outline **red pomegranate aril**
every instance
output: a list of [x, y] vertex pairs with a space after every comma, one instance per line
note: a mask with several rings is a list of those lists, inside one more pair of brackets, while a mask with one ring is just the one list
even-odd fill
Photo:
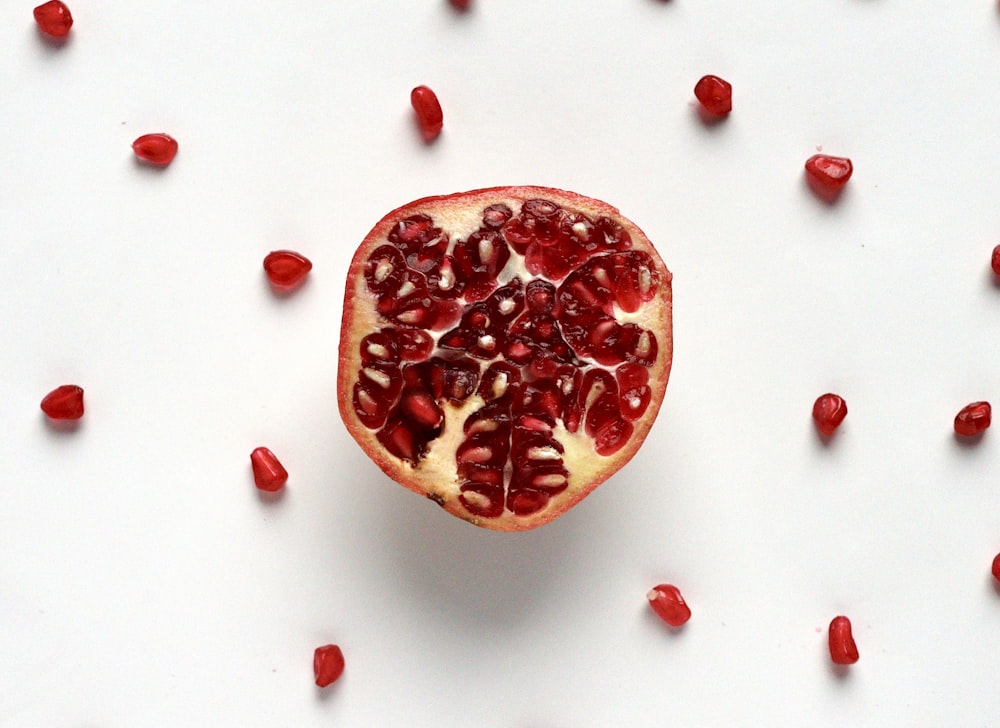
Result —
[[312, 269], [312, 262], [299, 253], [288, 250], [271, 251], [264, 259], [263, 266], [267, 277], [271, 284], [279, 288], [288, 289], [298, 286]]
[[341, 648], [335, 643], [315, 648], [313, 666], [316, 686], [325, 688], [340, 678], [345, 668], [345, 660]]
[[954, 422], [954, 429], [957, 434], [964, 437], [972, 437], [980, 434], [990, 427], [991, 421], [991, 405], [987, 402], [981, 401], [971, 403], [962, 408], [956, 416]]
[[993, 250], [991, 257], [991, 266], [992, 270], [995, 275], [1000, 276], [1000, 245], [996, 245]]
[[699, 80], [694, 89], [695, 96], [708, 113], [715, 116], [724, 116], [732, 110], [732, 87], [730, 83], [714, 75], [706, 75]]
[[41, 401], [41, 408], [47, 417], [54, 420], [76, 420], [81, 418], [84, 413], [83, 389], [76, 385], [62, 385], [47, 394]]
[[153, 133], [141, 136], [134, 141], [132, 147], [137, 158], [152, 165], [167, 166], [172, 162], [178, 151], [178, 142], [166, 133]]
[[1000, 582], [1000, 552], [994, 558], [992, 562], [991, 568], [991, 572], [994, 579], [998, 582]]
[[845, 400], [837, 394], [828, 393], [820, 396], [814, 403], [812, 414], [817, 430], [825, 437], [831, 437], [845, 418], [848, 412]]
[[288, 480], [288, 472], [273, 453], [267, 447], [258, 447], [252, 451], [250, 458], [256, 487], [261, 491], [276, 492], [282, 489]]
[[839, 191], [848, 182], [853, 172], [853, 166], [850, 159], [822, 154], [818, 154], [809, 158], [805, 164], [806, 174], [820, 187], [831, 192]]
[[678, 588], [670, 584], [661, 584], [656, 586], [647, 593], [647, 598], [653, 610], [664, 622], [673, 627], [679, 627], [686, 623], [691, 617], [691, 611]]
[[438, 99], [434, 91], [423, 84], [414, 88], [411, 92], [411, 104], [415, 112], [418, 124], [425, 141], [429, 142], [434, 140], [440, 134], [443, 127], [443, 113]]
[[39, 28], [45, 34], [58, 38], [65, 37], [69, 32], [73, 23], [73, 19], [69, 9], [61, 0], [51, 0], [34, 8], [34, 17]]
[[850, 665], [856, 663], [859, 659], [859, 652], [852, 634], [852, 628], [850, 620], [845, 616], [837, 616], [830, 622], [828, 633], [829, 650], [832, 661], [839, 665]]

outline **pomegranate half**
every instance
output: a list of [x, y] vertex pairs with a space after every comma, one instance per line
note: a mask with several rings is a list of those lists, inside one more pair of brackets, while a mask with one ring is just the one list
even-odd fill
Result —
[[645, 438], [657, 414], [666, 389], [672, 359], [671, 274], [644, 233], [610, 205], [574, 193], [542, 187], [500, 187], [416, 200], [386, 215], [357, 249], [348, 273], [339, 354], [338, 400], [347, 429], [376, 464], [391, 478], [477, 526], [504, 531], [526, 530], [547, 523], [569, 509], [630, 460]]

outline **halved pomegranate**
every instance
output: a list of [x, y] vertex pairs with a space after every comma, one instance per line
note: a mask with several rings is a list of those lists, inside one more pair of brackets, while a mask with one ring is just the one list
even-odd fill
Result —
[[431, 499], [456, 516], [486, 528], [507, 531], [531, 529], [560, 516], [630, 460], [647, 435], [664, 397], [672, 359], [671, 275], [647, 237], [612, 206], [574, 193], [542, 187], [502, 187], [421, 199], [388, 213], [363, 240], [349, 268], [340, 344], [338, 396], [343, 422], [364, 450], [385, 473], [404, 486]]

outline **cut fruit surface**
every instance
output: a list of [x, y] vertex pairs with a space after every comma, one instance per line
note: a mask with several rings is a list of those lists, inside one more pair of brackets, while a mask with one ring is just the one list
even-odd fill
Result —
[[547, 523], [577, 503], [632, 458], [652, 426], [665, 392], [672, 359], [671, 275], [643, 232], [608, 204], [569, 192], [541, 187], [502, 187], [418, 200], [389, 213], [363, 240], [348, 272], [340, 345], [337, 397], [346, 427], [379, 468], [400, 484], [435, 501], [450, 513], [482, 527], [508, 531], [529, 529]]

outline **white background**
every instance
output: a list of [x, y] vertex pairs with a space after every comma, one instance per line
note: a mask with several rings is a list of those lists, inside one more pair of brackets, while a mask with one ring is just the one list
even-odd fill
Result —
[[[994, 0], [777, 0], [479, 0], [462, 16], [441, 0], [204, 3], [73, 0], [72, 39], [58, 47], [38, 36], [29, 3], [5, 2], [0, 17], [0, 605], [0, 726], [371, 726], [553, 728], [680, 725], [881, 726], [997, 725], [1000, 713], [1000, 595], [988, 572], [1000, 544], [1000, 431], [965, 446], [951, 434], [954, 414], [971, 400], [1000, 400], [1000, 287], [988, 271], [990, 249], [1000, 241], [1000, 13]], [[387, 480], [350, 438], [337, 415], [335, 377], [344, 277], [354, 248], [384, 212], [417, 197], [501, 184], [555, 185], [609, 201], [646, 231], [675, 275], [675, 364], [664, 410], [633, 462], [562, 519], [528, 534], [499, 534], [473, 528]], [[803, 182], [802, 163], [818, 150], [853, 158], [856, 174], [836, 205], [821, 203]], [[298, 249], [316, 264], [307, 284], [289, 298], [272, 295], [260, 264], [274, 248]], [[49, 428], [37, 405], [44, 394], [63, 382], [85, 387], [87, 416], [74, 432]], [[693, 85], [708, 72], [733, 82], [734, 110], [727, 122], [707, 127], [693, 107]], [[256, 445], [271, 447], [292, 474], [285, 495], [271, 502], [256, 495], [248, 455]], [[661, 581], [680, 585], [695, 615], [681, 631], [670, 631], [648, 610], [645, 591]], [[408, 91], [422, 82], [436, 89], [445, 112], [445, 133], [426, 147], [413, 124]], [[825, 627], [837, 613], [851, 616], [862, 659], [843, 675], [830, 668]], [[179, 139], [179, 157], [163, 172], [135, 164], [129, 145], [139, 134], [164, 131]], [[851, 413], [829, 446], [819, 443], [809, 416], [814, 398], [829, 390], [845, 396]], [[313, 686], [312, 649], [336, 641], [348, 659], [345, 677], [324, 692]]]

